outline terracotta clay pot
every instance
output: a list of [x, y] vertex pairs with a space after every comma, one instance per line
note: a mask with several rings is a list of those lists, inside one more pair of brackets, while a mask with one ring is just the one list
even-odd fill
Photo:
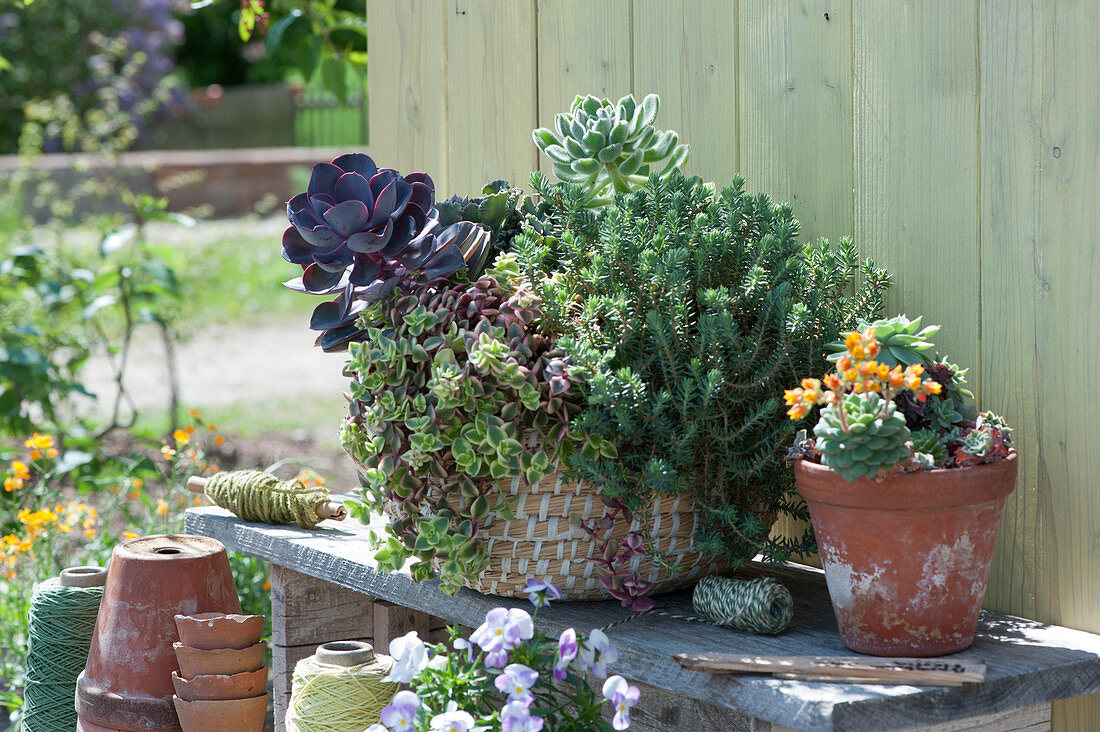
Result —
[[1014, 489], [1018, 459], [1014, 452], [1003, 461], [967, 468], [899, 473], [877, 480], [862, 478], [849, 483], [827, 467], [796, 459], [795, 474], [799, 492], [807, 500], [832, 603], [844, 644], [856, 652], [884, 656], [938, 656], [956, 652], [971, 646], [986, 587], [994, 542], [1006, 497]]
[[254, 697], [265, 692], [268, 673], [266, 667], [258, 670], [231, 675], [198, 675], [190, 679], [183, 678], [175, 671], [172, 675], [172, 681], [177, 696], [184, 701], [209, 701], [243, 699]]
[[201, 675], [232, 675], [256, 671], [263, 667], [266, 644], [258, 643], [243, 649], [225, 649], [203, 650], [189, 647], [176, 642], [173, 646], [179, 666], [179, 675], [184, 679], [189, 680]]
[[264, 732], [269, 695], [265, 693], [261, 696], [245, 699], [218, 701], [187, 701], [174, 696], [173, 701], [183, 732]]
[[236, 613], [242, 612], [224, 546], [211, 538], [181, 535], [165, 535], [134, 538], [115, 547], [109, 568], [108, 577], [86, 667], [77, 683], [76, 706], [80, 720], [79, 731], [121, 730], [125, 732], [172, 731], [180, 729], [172, 701], [172, 672], [178, 670], [172, 644], [176, 637], [175, 615], [211, 612]]
[[243, 649], [259, 642], [263, 631], [264, 616], [211, 613], [203, 613], [196, 615], [175, 615], [175, 622], [182, 645], [203, 650], [226, 649]]

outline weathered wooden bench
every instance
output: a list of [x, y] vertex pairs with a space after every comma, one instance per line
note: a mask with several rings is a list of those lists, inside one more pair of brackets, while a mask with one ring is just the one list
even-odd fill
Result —
[[[853, 655], [841, 645], [821, 572], [797, 565], [769, 572], [789, 587], [797, 605], [791, 629], [776, 637], [755, 636], [704, 624], [647, 615], [607, 631], [621, 655], [613, 671], [631, 679], [643, 692], [632, 730], [669, 732], [819, 730], [1049, 730], [1051, 701], [1100, 691], [1100, 636], [996, 613], [983, 613], [974, 647], [954, 657], [983, 661], [988, 667], [985, 683], [953, 687], [881, 686], [788, 681], [759, 676], [713, 676], [683, 669], [670, 658], [681, 652], [830, 656]], [[450, 598], [428, 583], [416, 583], [405, 573], [377, 573], [364, 525], [327, 521], [313, 531], [243, 522], [222, 509], [210, 507], [187, 511], [186, 531], [222, 540], [227, 548], [271, 562], [276, 727], [281, 731], [294, 664], [323, 642], [346, 639], [368, 639], [384, 652], [390, 639], [415, 628], [423, 636], [437, 634], [446, 623], [476, 628], [492, 606], [530, 606], [524, 601], [489, 597], [465, 590]], [[556, 634], [568, 626], [586, 631], [632, 615], [615, 602], [560, 603], [539, 612], [539, 625]], [[690, 595], [681, 593], [659, 597], [658, 607], [690, 615]]]

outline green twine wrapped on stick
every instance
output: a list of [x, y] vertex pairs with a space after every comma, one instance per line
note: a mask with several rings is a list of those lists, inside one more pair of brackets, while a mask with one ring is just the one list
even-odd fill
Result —
[[74, 702], [77, 679], [86, 664], [106, 578], [106, 570], [99, 567], [76, 567], [63, 570], [59, 578], [52, 578], [36, 585], [33, 591], [29, 616], [29, 637], [22, 728], [25, 732], [70, 732], [76, 728], [77, 718]]
[[217, 505], [230, 511], [243, 520], [278, 525], [296, 524], [302, 528], [313, 529], [324, 519], [343, 520], [347, 514], [343, 505], [330, 501], [328, 491], [320, 486], [309, 486], [300, 478], [284, 481], [268, 473], [250, 470], [219, 473], [208, 479], [193, 475], [187, 482], [187, 489], [194, 493], [204, 493]]
[[793, 599], [788, 589], [772, 577], [765, 577], [749, 580], [730, 579], [714, 576], [706, 576], [696, 585], [692, 598], [694, 612], [706, 621], [716, 625], [753, 633], [773, 635], [781, 632], [789, 626], [793, 616]]

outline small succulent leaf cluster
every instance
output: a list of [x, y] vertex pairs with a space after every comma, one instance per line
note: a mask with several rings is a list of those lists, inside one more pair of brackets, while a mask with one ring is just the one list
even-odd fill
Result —
[[389, 501], [399, 512], [390, 529], [401, 542], [388, 544], [380, 560], [398, 568], [410, 556], [420, 560], [412, 571], [429, 574], [433, 563], [439, 567], [442, 590], [456, 592], [464, 577], [477, 577], [489, 561], [477, 537], [480, 524], [492, 514], [508, 517], [511, 511], [498, 484], [517, 476], [536, 484], [576, 450], [599, 449], [569, 427], [582, 405], [577, 376], [564, 353], [539, 331], [543, 318], [540, 301], [521, 279], [512, 257], [503, 254], [489, 271], [473, 283], [433, 287], [373, 305], [364, 315], [366, 339], [350, 346], [348, 369], [355, 379], [351, 389], [351, 413], [343, 432], [345, 447], [364, 468], [364, 499], [377, 509]]
[[[934, 344], [930, 339], [940, 331], [940, 325], [931, 325], [921, 328], [922, 316], [911, 320], [904, 315], [899, 315], [892, 318], [876, 320], [872, 322], [861, 320], [858, 326], [858, 331], [864, 331], [870, 328], [874, 330], [879, 346], [879, 351], [876, 356], [879, 363], [884, 363], [889, 367], [919, 364], [927, 368], [936, 362], [933, 353]], [[839, 339], [830, 343], [826, 347], [831, 353], [827, 360], [836, 363], [848, 352], [845, 341]]]
[[1007, 458], [1011, 450], [1010, 430], [1001, 417], [990, 412], [986, 412], [979, 415], [973, 427], [960, 436], [959, 443], [955, 450], [955, 460], [957, 465], [961, 467], [998, 461]]
[[672, 130], [658, 131], [653, 126], [660, 105], [657, 94], [649, 94], [638, 104], [631, 94], [615, 103], [589, 95], [576, 97], [568, 113], [558, 114], [555, 119], [556, 132], [542, 127], [533, 132], [534, 143], [553, 163], [554, 175], [561, 181], [578, 185], [584, 190], [583, 202], [588, 209], [606, 206], [615, 192], [629, 192], [646, 183], [651, 173], [664, 177], [684, 166], [688, 156], [688, 145], [678, 143], [678, 134]]
[[339, 350], [364, 333], [355, 322], [369, 303], [389, 297], [397, 288], [406, 291], [452, 276], [472, 262], [481, 268], [489, 252], [489, 233], [473, 224], [461, 222], [442, 228], [434, 208], [434, 183], [426, 173], [414, 173], [403, 177], [392, 169], [379, 168], [368, 155], [354, 152], [314, 166], [306, 192], [294, 196], [286, 205], [290, 224], [282, 238], [283, 258], [304, 268], [301, 276], [284, 283], [293, 290], [319, 295], [338, 293], [336, 299], [316, 307], [309, 327], [320, 332], [318, 343], [324, 350]]

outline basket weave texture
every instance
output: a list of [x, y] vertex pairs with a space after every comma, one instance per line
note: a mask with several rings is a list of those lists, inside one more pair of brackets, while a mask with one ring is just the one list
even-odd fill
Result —
[[[567, 600], [601, 600], [611, 598], [606, 589], [600, 584], [595, 564], [587, 559], [599, 555], [598, 543], [582, 529], [573, 529], [569, 518], [576, 515], [587, 525], [594, 525], [609, 511], [601, 499], [598, 490], [586, 484], [564, 480], [560, 471], [546, 477], [536, 486], [529, 485], [518, 476], [501, 485], [515, 497], [514, 520], [505, 520], [492, 513], [482, 524], [478, 538], [487, 543], [490, 558], [489, 567], [475, 580], [466, 580], [464, 585], [483, 594], [507, 597], [524, 597], [527, 578], [546, 580], [560, 589]], [[602, 535], [619, 541], [631, 530], [649, 537], [668, 562], [680, 567], [680, 573], [672, 579], [648, 557], [638, 556], [630, 561], [629, 570], [654, 583], [651, 595], [692, 585], [703, 576], [720, 572], [725, 564], [695, 552], [692, 539], [696, 525], [696, 516], [691, 499], [685, 496], [655, 497], [645, 529], [640, 526], [641, 516], [636, 515], [628, 528], [622, 520]], [[398, 509], [397, 504], [386, 503], [387, 513], [394, 517]]]

